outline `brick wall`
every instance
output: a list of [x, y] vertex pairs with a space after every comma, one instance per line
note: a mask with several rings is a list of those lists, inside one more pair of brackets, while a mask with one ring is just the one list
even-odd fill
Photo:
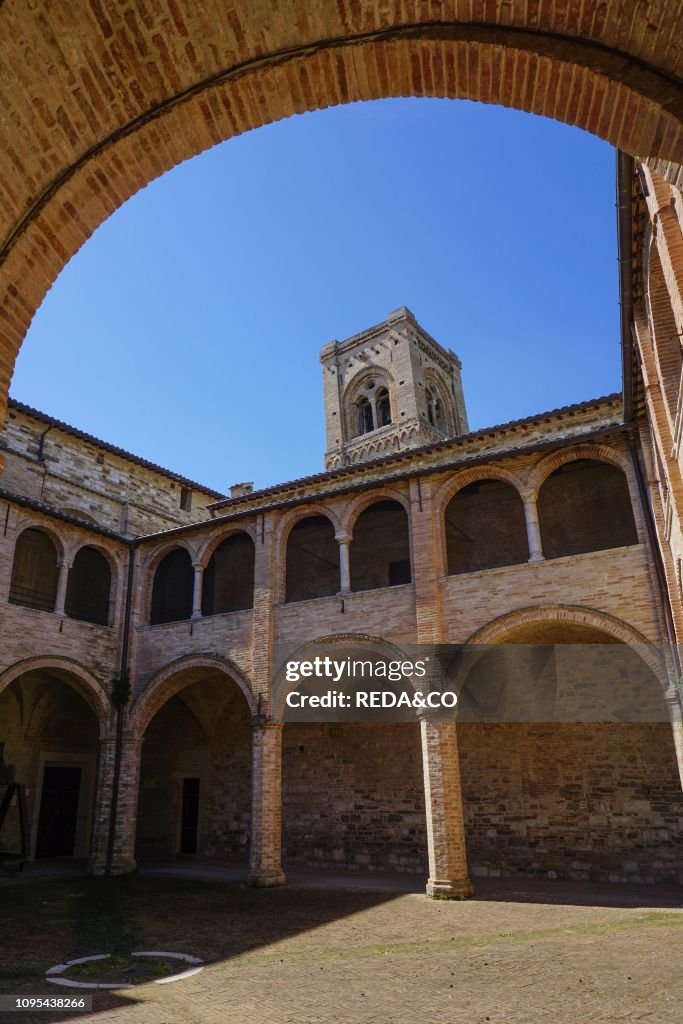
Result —
[[545, 875], [550, 877], [645, 882], [683, 882], [683, 802], [670, 724], [471, 724], [462, 724], [458, 730], [469, 864], [473, 876]]
[[285, 726], [283, 740], [283, 857], [312, 864], [362, 869], [422, 872], [426, 870], [426, 831], [419, 728], [417, 724], [353, 725], [291, 724]]

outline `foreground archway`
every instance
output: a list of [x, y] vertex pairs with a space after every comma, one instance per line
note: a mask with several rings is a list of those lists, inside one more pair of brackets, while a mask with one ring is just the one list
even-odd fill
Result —
[[[683, 161], [681, 55], [669, 43], [679, 26], [676, 0], [662, 0], [655, 24], [650, 8], [583, 3], [580, 12], [565, 5], [504, 4], [488, 22], [489, 7], [441, 4], [436, 21], [432, 4], [359, 5], [353, 0], [324, 5], [299, 0], [290, 5], [287, 19], [274, 18], [267, 7], [237, 0], [227, 17], [218, 1], [159, 3], [153, 9], [112, 9], [75, 0], [43, 11], [16, 0], [5, 0], [0, 17], [0, 48], [7, 73], [0, 88], [0, 103], [7, 110], [0, 145], [0, 417], [16, 354], [35, 310], [62, 267], [102, 221], [136, 191], [174, 165], [229, 137], [290, 115], [342, 103], [393, 96], [443, 96], [472, 99], [527, 110], [582, 127], [635, 156], [660, 161], [661, 169], [678, 182]], [[23, 89], [19, 70], [24, 67], [29, 53], [32, 89]], [[68, 61], [59, 40], [69, 39]]]

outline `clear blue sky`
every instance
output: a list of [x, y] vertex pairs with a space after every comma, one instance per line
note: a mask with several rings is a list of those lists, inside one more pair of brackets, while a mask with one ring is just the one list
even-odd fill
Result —
[[293, 118], [227, 142], [180, 166], [138, 193], [101, 227], [64, 270], [38, 312], [19, 357], [11, 392], [15, 397], [109, 441], [222, 491], [242, 479], [263, 486], [321, 470], [324, 445], [319, 348], [383, 320], [389, 311], [407, 304], [430, 333], [459, 354], [472, 430], [620, 389], [614, 150], [586, 133], [532, 115], [466, 102], [421, 99], [357, 104]]

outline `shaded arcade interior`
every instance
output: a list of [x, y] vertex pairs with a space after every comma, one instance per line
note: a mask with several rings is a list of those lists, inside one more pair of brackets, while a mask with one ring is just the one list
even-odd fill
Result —
[[[91, 851], [91, 838], [99, 753], [99, 723], [93, 709], [84, 698], [75, 679], [67, 671], [52, 668], [26, 672], [0, 691], [0, 771], [3, 787], [17, 785], [23, 787], [27, 814], [26, 859], [65, 857], [87, 858]], [[14, 796], [0, 831], [0, 853], [9, 858], [22, 850], [21, 800]]]
[[136, 857], [143, 861], [185, 855], [222, 858], [232, 861], [245, 861], [248, 853], [251, 791], [251, 718], [244, 695], [233, 681], [221, 672], [194, 669], [183, 673], [180, 678], [169, 681], [170, 693], [147, 724], [142, 745], [137, 820]]
[[[643, 662], [637, 680], [643, 707], [640, 721], [632, 703], [626, 707], [619, 689], [625, 686], [624, 660], [615, 659], [615, 668], [602, 669], [605, 681], [610, 678], [615, 707], [601, 709], [602, 720], [570, 721], [571, 700], [561, 700], [547, 662], [554, 644], [578, 652], [583, 645], [595, 645], [598, 660], [612, 646], [633, 654], [602, 629], [552, 620], [516, 627], [500, 638], [503, 648], [496, 647], [476, 661], [462, 687], [458, 737], [469, 867], [473, 876], [528, 875], [595, 880], [680, 882], [683, 865], [683, 798], [673, 736], [660, 682]], [[506, 681], [500, 679], [500, 656], [505, 645], [535, 645], [525, 649], [537, 659], [536, 698], [532, 704], [506, 695]], [[487, 707], [495, 710], [485, 722]]]

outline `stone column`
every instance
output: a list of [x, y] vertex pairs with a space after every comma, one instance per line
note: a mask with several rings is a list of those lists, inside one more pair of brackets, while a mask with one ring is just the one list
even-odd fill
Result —
[[373, 430], [377, 430], [379, 423], [376, 405], [375, 396], [373, 392], [369, 399], [371, 407]]
[[339, 546], [340, 586], [339, 595], [347, 595], [351, 592], [350, 581], [350, 545], [351, 539], [348, 534], [340, 534], [336, 536]]
[[71, 563], [65, 560], [58, 562], [59, 567], [59, 571], [57, 589], [54, 611], [55, 615], [65, 616], [65, 602], [68, 580], [69, 571], [71, 567]]
[[[111, 870], [112, 874], [124, 874], [133, 872], [137, 868], [134, 855], [136, 835], [138, 790], [142, 741], [124, 731], [121, 754]], [[115, 734], [113, 733], [100, 741], [100, 754], [91, 851], [89, 869], [93, 874], [105, 874], [109, 851], [112, 803], [114, 788], [115, 754]]]
[[248, 881], [251, 886], [270, 887], [284, 884], [285, 878], [281, 862], [281, 764], [282, 724], [254, 719], [252, 733], [252, 786], [250, 864]]
[[526, 493], [523, 497], [529, 552], [529, 562], [534, 562], [544, 560], [538, 515], [536, 494]]
[[192, 619], [197, 619], [202, 617], [202, 593], [204, 568], [202, 564], [198, 563], [194, 563], [193, 599]]
[[428, 896], [443, 898], [459, 898], [471, 895], [473, 891], [468, 874], [456, 728], [455, 722], [445, 717], [429, 716], [421, 720], [421, 731], [429, 861], [429, 877], [426, 890]]

